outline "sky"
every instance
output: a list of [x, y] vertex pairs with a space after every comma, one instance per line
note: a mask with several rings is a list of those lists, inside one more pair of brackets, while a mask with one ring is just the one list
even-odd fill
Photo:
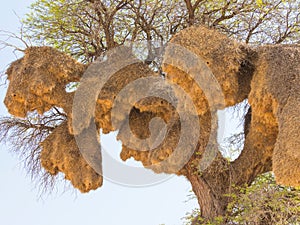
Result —
[[[63, 191], [49, 195], [41, 197], [39, 191], [31, 181], [22, 167], [22, 164], [16, 156], [8, 151], [8, 147], [4, 145], [0, 145], [0, 178], [1, 182], [0, 189], [0, 224], [11, 225], [16, 225], [20, 224], [25, 225], [63, 225], [67, 224], [78, 225], [86, 224], [93, 225], [97, 224], [110, 225], [157, 225], [161, 224], [170, 225], [178, 225], [183, 224], [182, 216], [184, 218], [186, 212], [190, 212], [193, 208], [197, 207], [196, 199], [186, 202], [189, 198], [191, 187], [184, 177], [175, 176], [163, 182], [156, 185], [145, 187], [125, 187], [105, 180], [103, 186], [97, 190], [84, 194], [71, 190], [64, 192]], [[22, 17], [28, 11], [28, 7], [33, 1], [27, 0], [25, 1], [13, 0], [1, 2], [0, 15], [0, 29], [17, 33], [20, 26], [18, 17]], [[12, 49], [0, 50], [0, 70], [4, 69], [17, 57], [12, 53]], [[0, 86], [0, 116], [7, 115], [7, 112], [3, 102], [6, 86]], [[103, 142], [110, 147], [120, 148], [120, 144], [113, 141], [113, 138], [109, 138]], [[59, 189], [63, 190], [63, 186]]]
[[[60, 191], [49, 195], [44, 195], [40, 196], [40, 192], [35, 186], [22, 168], [22, 164], [16, 155], [9, 152], [8, 147], [4, 145], [0, 145], [0, 178], [1, 182], [0, 189], [0, 224], [11, 225], [63, 225], [67, 224], [78, 225], [86, 224], [93, 225], [99, 224], [108, 225], [182, 225], [185, 214], [198, 206], [196, 199], [189, 200], [191, 192], [191, 187], [189, 183], [184, 177], [172, 176], [165, 179], [157, 184], [138, 187], [126, 186], [114, 183], [109, 180], [105, 179], [102, 187], [87, 194], [82, 194], [72, 189], [65, 191], [63, 185], [59, 186]], [[25, 1], [15, 0], [1, 2], [0, 15], [0, 30], [4, 30], [12, 32], [18, 33], [20, 25], [18, 17], [23, 17], [26, 12], [28, 12], [28, 6], [34, 1], [28, 0]], [[16, 58], [11, 49], [5, 49], [0, 51], [0, 71], [5, 69]], [[114, 140], [114, 134], [103, 138], [102, 142], [104, 149], [118, 149], [111, 156], [114, 158], [118, 157], [121, 147], [119, 143]], [[8, 115], [6, 109], [3, 103], [7, 85], [0, 86], [0, 116]], [[226, 126], [225, 133], [235, 130], [235, 124], [226, 120]], [[131, 165], [138, 165], [130, 162]]]

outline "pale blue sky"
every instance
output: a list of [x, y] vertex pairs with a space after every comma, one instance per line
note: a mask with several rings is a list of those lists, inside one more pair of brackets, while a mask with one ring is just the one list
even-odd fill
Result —
[[[68, 224], [77, 225], [87, 224], [92, 225], [96, 224], [111, 225], [157, 225], [161, 224], [172, 225], [179, 225], [184, 222], [180, 219], [184, 217], [186, 212], [190, 211], [197, 206], [196, 201], [185, 202], [188, 198], [191, 187], [184, 177], [174, 177], [158, 185], [141, 188], [133, 188], [121, 186], [105, 181], [103, 187], [88, 194], [75, 194], [71, 191], [61, 194], [54, 194], [42, 200], [38, 199], [38, 190], [34, 188], [34, 185], [24, 171], [17, 157], [9, 152], [6, 146], [0, 145], [0, 178], [2, 185], [0, 185], [0, 224], [11, 225], [64, 225]], [[13, 0], [1, 2], [0, 21], [0, 29], [14, 32], [18, 32], [19, 22], [17, 17], [14, 13], [14, 10], [20, 17], [29, 10], [27, 8], [32, 1], [28, 0], [25, 1]], [[0, 71], [16, 58], [9, 48], [0, 52]], [[2, 102], [5, 94], [5, 89], [2, 85], [0, 92], [0, 114], [5, 116], [6, 110]], [[111, 146], [113, 141], [109, 140], [105, 142]], [[114, 142], [113, 148], [118, 147]]]

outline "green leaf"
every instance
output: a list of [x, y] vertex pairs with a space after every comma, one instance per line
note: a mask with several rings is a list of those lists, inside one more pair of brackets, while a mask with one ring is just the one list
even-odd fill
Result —
[[257, 6], [261, 7], [264, 6], [263, 0], [256, 0], [256, 2]]

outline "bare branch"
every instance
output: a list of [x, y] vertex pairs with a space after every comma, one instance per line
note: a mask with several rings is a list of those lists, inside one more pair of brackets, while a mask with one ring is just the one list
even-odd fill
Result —
[[64, 114], [58, 109], [56, 109], [43, 116], [40, 116], [34, 113], [27, 116], [27, 118], [23, 119], [12, 117], [4, 117], [0, 118], [0, 142], [6, 143], [10, 148], [10, 150], [18, 154], [24, 165], [25, 170], [26, 169], [32, 180], [36, 180], [41, 192], [49, 191], [53, 188], [54, 182], [54, 177], [42, 169], [40, 162], [40, 154], [42, 150], [40, 144], [51, 132], [55, 127], [65, 120]]

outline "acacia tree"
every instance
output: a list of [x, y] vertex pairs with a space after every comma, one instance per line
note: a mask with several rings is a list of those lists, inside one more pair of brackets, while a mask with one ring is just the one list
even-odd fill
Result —
[[[39, 0], [31, 6], [31, 12], [24, 20], [26, 31], [26, 37], [38, 45], [50, 45], [71, 55], [82, 62], [87, 64], [102, 56], [106, 52], [115, 47], [123, 45], [128, 41], [134, 41], [147, 40], [149, 44], [145, 62], [159, 69], [161, 65], [161, 56], [164, 46], [175, 34], [184, 29], [196, 25], [204, 25], [208, 27], [217, 29], [225, 34], [238, 40], [252, 45], [290, 43], [295, 43], [299, 37], [300, 20], [298, 11], [300, 3], [293, 1], [255, 1], [251, 0], [237, 1], [218, 1], [202, 0], [192, 1], [188, 0], [180, 1], [141, 0], [133, 1], [99, 1], [61, 0], [53, 1]], [[212, 192], [208, 184], [214, 184], [216, 189], [221, 189], [225, 187], [214, 182], [218, 179], [227, 183], [228, 169], [222, 166], [229, 163], [219, 155], [219, 161], [214, 165], [216, 170], [221, 164], [224, 171], [208, 173], [201, 176], [192, 168], [192, 164], [188, 164], [184, 169], [189, 172], [185, 175], [192, 184], [195, 193], [201, 206], [201, 215], [208, 218], [224, 214], [229, 199], [219, 196], [210, 196]], [[30, 116], [24, 120], [13, 118], [4, 118], [1, 123], [2, 139], [6, 138], [12, 140], [14, 130], [18, 130], [18, 136], [22, 137], [38, 138], [36, 142], [27, 143], [39, 143], [65, 120], [66, 116], [59, 110], [53, 110], [54, 114], [45, 115], [35, 123], [37, 116]], [[29, 162], [37, 162], [40, 158], [41, 147], [37, 144], [23, 145], [22, 152], [30, 152]], [[235, 184], [239, 185], [250, 184], [257, 175], [270, 169], [269, 164], [252, 172], [246, 171], [248, 178]], [[247, 127], [250, 120], [246, 120], [245, 129], [245, 136], [247, 133]], [[209, 183], [211, 174], [216, 175], [215, 179]], [[37, 163], [31, 168], [35, 169], [41, 164]], [[243, 177], [243, 173], [234, 175]], [[12, 147], [18, 148], [18, 144]], [[223, 190], [219, 193], [224, 194]]]
[[252, 0], [234, 1], [215, 1], [203, 0], [193, 1], [189, 0], [177, 1], [142, 0], [134, 1], [69, 1], [65, 0], [49, 1], [40, 0], [31, 5], [31, 11], [24, 20], [30, 39], [36, 43], [53, 46], [68, 53], [86, 62], [90, 62], [112, 47], [124, 44], [126, 40], [131, 41], [145, 40], [150, 41], [161, 41], [164, 45], [175, 34], [181, 30], [190, 26], [200, 24], [216, 28], [238, 40], [253, 44], [265, 44], [292, 43], [297, 41], [299, 29], [299, 3], [294, 1], [256, 1]]

